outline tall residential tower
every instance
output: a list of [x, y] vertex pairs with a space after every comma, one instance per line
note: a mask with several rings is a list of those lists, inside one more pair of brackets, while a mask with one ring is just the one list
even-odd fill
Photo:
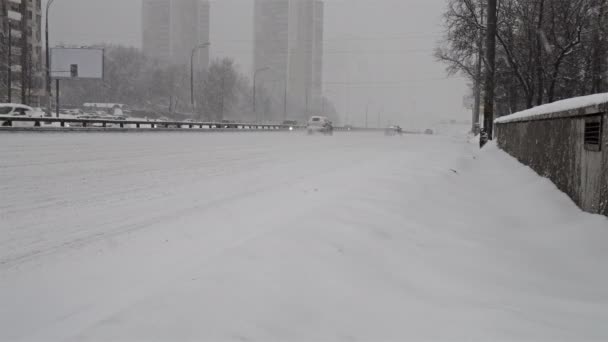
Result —
[[[22, 102], [26, 104], [39, 105], [42, 97], [44, 88], [42, 60], [42, 33], [41, 28], [42, 24], [41, 1], [35, 0], [0, 0], [0, 62], [2, 67], [0, 85], [0, 101], [8, 100], [8, 84], [9, 78], [8, 65], [11, 65], [10, 80], [12, 92], [11, 101], [16, 102]], [[9, 34], [11, 43], [9, 45]]]
[[[208, 0], [142, 0], [142, 30], [143, 36], [142, 40], [143, 50], [146, 55], [171, 64], [182, 65], [189, 64], [191, 51], [195, 46], [209, 42], [210, 34], [210, 5]], [[205, 68], [209, 65], [209, 47], [198, 52], [198, 66]]]
[[[257, 84], [269, 92], [275, 103], [274, 112], [282, 113], [285, 104], [288, 112], [282, 114], [293, 119], [303, 119], [309, 115], [320, 112], [322, 92], [323, 44], [323, 2], [318, 0], [256, 0], [254, 7], [254, 70], [265, 68], [271, 68], [257, 77]], [[278, 119], [277, 115], [273, 118]]]

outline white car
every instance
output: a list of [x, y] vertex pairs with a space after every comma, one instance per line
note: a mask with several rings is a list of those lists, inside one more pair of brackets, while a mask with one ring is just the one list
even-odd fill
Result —
[[[31, 127], [36, 126], [36, 121], [15, 121], [5, 120], [10, 117], [19, 118], [29, 118], [44, 117], [44, 113], [39, 111], [35, 111], [32, 107], [20, 104], [8, 103], [0, 103], [0, 126], [7, 127], [7, 126], [18, 127]], [[42, 122], [38, 121], [38, 125], [42, 125]]]
[[331, 121], [327, 117], [321, 116], [314, 116], [309, 119], [307, 126], [308, 135], [312, 135], [318, 133], [328, 135], [333, 135], [333, 125]]

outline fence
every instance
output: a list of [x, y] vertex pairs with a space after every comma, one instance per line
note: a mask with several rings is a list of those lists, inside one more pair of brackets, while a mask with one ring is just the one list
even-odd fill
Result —
[[561, 190], [570, 196], [584, 211], [608, 215], [608, 93], [567, 100], [539, 107], [498, 119], [496, 123], [497, 138], [499, 147], [541, 175], [550, 179]]

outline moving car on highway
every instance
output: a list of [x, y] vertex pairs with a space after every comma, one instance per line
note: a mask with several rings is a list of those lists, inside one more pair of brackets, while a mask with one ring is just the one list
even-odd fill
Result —
[[299, 125], [297, 121], [293, 120], [284, 120], [282, 124], [284, 126], [289, 126], [289, 130], [291, 131], [295, 130], [295, 128]]
[[234, 120], [222, 120], [221, 123], [220, 128], [227, 129], [238, 129], [238, 126]]
[[402, 135], [403, 133], [403, 131], [401, 127], [397, 125], [393, 125], [395, 126], [391, 126], [385, 129], [385, 135], [388, 136]]
[[[106, 117], [94, 114], [83, 114], [85, 115], [80, 115], [75, 118], [77, 119], [84, 120], [81, 122], [71, 122], [65, 125], [68, 127], [74, 128], [85, 127], [84, 123], [87, 122], [86, 127], [95, 127], [99, 128], [104, 127], [104, 124], [100, 122], [88, 122], [86, 121], [101, 120], [115, 120], [111, 117]], [[115, 126], [111, 123], [106, 123], [105, 126], [107, 128]]]
[[308, 135], [312, 135], [316, 133], [327, 135], [333, 135], [333, 125], [331, 121], [327, 117], [321, 116], [314, 116], [309, 119], [307, 126], [307, 131]]

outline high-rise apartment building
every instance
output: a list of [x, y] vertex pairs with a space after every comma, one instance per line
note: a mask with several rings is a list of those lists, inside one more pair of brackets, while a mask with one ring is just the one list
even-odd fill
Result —
[[297, 108], [309, 115], [314, 112], [319, 112], [321, 104], [322, 88], [323, 29], [323, 2], [314, 0], [291, 0], [290, 11], [289, 68], [289, 91], [292, 108]]
[[[307, 116], [320, 111], [322, 94], [323, 60], [323, 20], [324, 13], [323, 2], [318, 0], [256, 0], [254, 10], [254, 66], [256, 70], [268, 67], [270, 70], [258, 76], [258, 83], [270, 92], [271, 96], [278, 104], [287, 101], [287, 116], [291, 118], [303, 119]], [[283, 108], [281, 104], [276, 108]]]
[[[16, 102], [22, 102], [36, 105], [40, 104], [44, 90], [44, 77], [42, 63], [42, 25], [41, 0], [0, 0], [0, 37], [3, 46], [0, 50], [2, 67], [0, 86], [0, 97], [8, 100], [8, 88], [11, 87], [11, 101]], [[9, 83], [9, 65], [11, 70], [10, 75], [10, 86]]]
[[8, 37], [8, 0], [0, 0], [0, 102], [8, 101], [8, 85], [9, 81], [8, 76], [8, 65], [9, 51], [8, 46], [9, 42]]
[[269, 68], [269, 70], [259, 74], [257, 78], [258, 83], [270, 92], [275, 99], [282, 98], [288, 77], [288, 55], [289, 33], [289, 0], [256, 0], [254, 4], [254, 42], [253, 67], [254, 71]]
[[[191, 51], [195, 46], [209, 42], [210, 36], [210, 3], [206, 0], [142, 0], [142, 42], [144, 54], [170, 64], [182, 65], [190, 63]], [[209, 47], [197, 52], [197, 65], [204, 68], [208, 66], [209, 60]]]
[[313, 38], [314, 42], [313, 46], [312, 63], [312, 88], [311, 90], [313, 106], [318, 112], [320, 107], [322, 107], [323, 95], [323, 70], [324, 38], [324, 5], [322, 1], [315, 1], [313, 19]]

